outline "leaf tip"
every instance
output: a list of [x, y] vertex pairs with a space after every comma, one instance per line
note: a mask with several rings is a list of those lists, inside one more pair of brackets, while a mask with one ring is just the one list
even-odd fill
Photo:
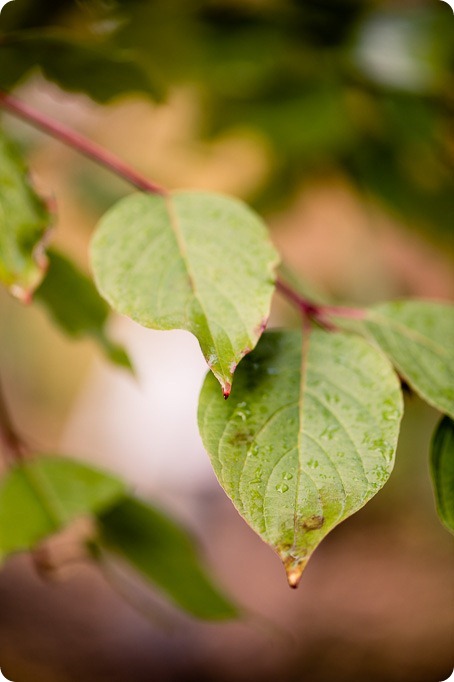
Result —
[[17, 284], [13, 284], [8, 288], [12, 296], [17, 299], [23, 304], [28, 305], [32, 302], [32, 290], [21, 286]]
[[290, 588], [295, 589], [297, 588], [299, 584], [304, 570], [307, 564], [309, 557], [300, 558], [296, 558], [292, 556], [289, 556], [285, 558], [284, 557], [283, 561], [288, 583]]
[[223, 385], [222, 390], [224, 399], [227, 400], [230, 395], [231, 389], [231, 383], [229, 382], [225, 382]]

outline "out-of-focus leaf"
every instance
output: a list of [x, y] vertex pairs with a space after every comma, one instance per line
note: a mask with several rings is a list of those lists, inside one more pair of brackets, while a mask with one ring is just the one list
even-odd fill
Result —
[[45, 537], [56, 532], [78, 517], [99, 512], [107, 508], [126, 492], [124, 484], [114, 476], [73, 460], [52, 456], [42, 456], [37, 459], [19, 464], [9, 471], [0, 481], [0, 556], [23, 550], [29, 550]]
[[107, 511], [99, 515], [102, 545], [111, 552], [122, 558], [137, 570], [149, 581], [165, 592], [176, 604], [196, 617], [212, 620], [222, 620], [236, 617], [239, 611], [214, 585], [198, 557], [191, 540], [187, 533], [171, 519], [150, 505], [129, 496]]
[[401, 375], [407, 382], [424, 400], [444, 413], [454, 416], [454, 309], [454, 305], [427, 301], [403, 300], [376, 305], [369, 309], [363, 322], [353, 324], [355, 329], [370, 338], [387, 354]]
[[274, 270], [279, 258], [269, 239], [266, 228], [258, 215], [241, 202], [223, 196], [198, 192], [174, 192], [167, 196], [136, 194], [121, 201], [101, 219], [92, 243], [92, 259], [95, 281], [101, 293], [114, 309], [147, 327], [165, 330], [179, 328], [192, 332], [198, 339], [207, 363], [221, 384], [225, 396], [229, 395], [234, 371], [244, 355], [254, 348], [265, 327], [274, 288]]
[[228, 402], [219, 400], [213, 378], [208, 374], [201, 392], [199, 406], [199, 428], [219, 481], [245, 520], [278, 554], [284, 564], [290, 585], [296, 587], [306, 564], [313, 551], [330, 530], [359, 509], [381, 489], [392, 471], [403, 405], [399, 381], [387, 359], [366, 341], [358, 336], [313, 329], [308, 335], [294, 331], [265, 333], [254, 351], [239, 365], [234, 388]]
[[131, 369], [131, 363], [124, 349], [111, 341], [106, 334], [105, 327], [110, 310], [105, 301], [100, 297], [96, 288], [90, 279], [76, 267], [74, 263], [58, 252], [52, 250], [48, 252], [49, 260], [49, 267], [45, 278], [35, 293], [35, 300], [39, 301], [47, 310], [55, 322], [69, 335], [76, 338], [84, 336], [90, 336], [98, 343], [108, 358], [118, 365]]
[[86, 40], [73, 38], [56, 32], [35, 34], [23, 32], [5, 36], [0, 44], [0, 89], [9, 90], [35, 67], [40, 67], [44, 75], [64, 89], [76, 92], [84, 92], [97, 102], [105, 103], [125, 93], [140, 92], [154, 99], [162, 99], [163, 94], [162, 87], [151, 80], [149, 74], [144, 71], [131, 51], [117, 49], [113, 46]]
[[454, 533], [454, 422], [446, 415], [439, 423], [434, 435], [432, 443], [431, 458], [431, 468], [438, 513], [440, 518], [447, 529]]
[[15, 145], [0, 131], [0, 281], [7, 286], [12, 294], [25, 301], [29, 300], [34, 290], [41, 280], [47, 263], [44, 251], [44, 238], [49, 227], [50, 217], [45, 205], [33, 189], [28, 177], [28, 172], [25, 164]]

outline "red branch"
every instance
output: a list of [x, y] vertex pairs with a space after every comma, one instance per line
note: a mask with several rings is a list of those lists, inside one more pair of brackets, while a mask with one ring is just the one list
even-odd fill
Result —
[[[168, 194], [168, 190], [155, 183], [150, 181], [116, 156], [82, 135], [45, 115], [38, 112], [28, 105], [9, 94], [0, 91], [0, 107], [40, 129], [126, 180], [141, 191], [164, 196]], [[278, 278], [276, 282], [277, 289], [290, 301], [298, 307], [305, 320], [313, 320], [327, 329], [335, 329], [334, 325], [328, 318], [332, 316], [360, 319], [364, 318], [364, 312], [360, 309], [342, 307], [318, 305], [305, 298], [285, 282]]]
[[135, 186], [138, 190], [154, 194], [167, 195], [167, 190], [155, 183], [150, 181], [109, 151], [59, 122], [45, 115], [38, 112], [23, 102], [12, 96], [0, 91], [0, 107], [33, 125], [99, 164], [105, 167]]

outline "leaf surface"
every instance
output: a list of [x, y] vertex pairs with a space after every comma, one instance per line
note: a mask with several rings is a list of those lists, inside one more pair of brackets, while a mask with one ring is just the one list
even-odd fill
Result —
[[48, 252], [49, 262], [49, 267], [43, 281], [35, 293], [34, 299], [42, 304], [47, 310], [52, 318], [64, 332], [75, 338], [90, 336], [98, 343], [108, 358], [113, 362], [124, 367], [131, 368], [131, 364], [124, 349], [111, 341], [106, 333], [105, 328], [110, 311], [109, 306], [100, 296], [92, 281], [70, 260], [54, 250]]
[[221, 384], [225, 395], [229, 394], [234, 370], [244, 355], [254, 348], [264, 329], [269, 312], [274, 285], [274, 268], [279, 258], [268, 238], [267, 230], [260, 218], [241, 202], [220, 195], [197, 192], [176, 192], [166, 197], [144, 194], [136, 194], [123, 199], [102, 218], [92, 242], [92, 261], [96, 284], [101, 293], [115, 310], [150, 328], [166, 330], [180, 328], [193, 333], [197, 338], [209, 366]]
[[360, 324], [359, 329], [376, 343], [388, 355], [398, 371], [419, 396], [442, 412], [454, 416], [454, 305], [433, 302], [413, 300], [402, 300], [377, 305], [368, 310], [366, 319]]
[[431, 469], [434, 486], [438, 515], [447, 529], [454, 533], [454, 422], [446, 415], [440, 422], [437, 428], [432, 442], [431, 459]]
[[76, 461], [54, 456], [41, 456], [37, 459], [15, 466], [0, 480], [0, 556], [23, 550], [28, 550], [45, 537], [56, 532], [80, 516], [100, 511], [112, 504], [125, 492], [125, 486], [120, 480], [113, 476]]
[[191, 614], [200, 618], [219, 620], [238, 616], [238, 610], [213, 584], [196, 553], [192, 541], [187, 532], [167, 516], [150, 505], [131, 497], [127, 497], [118, 504], [99, 516], [102, 545], [128, 562], [148, 580], [166, 592], [173, 601]]
[[290, 585], [296, 587], [306, 564], [315, 548], [331, 529], [360, 508], [385, 484], [392, 470], [403, 405], [398, 379], [385, 357], [360, 337], [346, 334], [312, 330], [309, 336], [296, 331], [265, 333], [255, 351], [239, 366], [232, 396], [227, 403], [219, 400], [212, 377], [206, 377], [199, 401], [199, 428], [219, 481], [249, 525], [277, 552], [284, 564]]
[[27, 168], [16, 146], [0, 131], [0, 281], [7, 286], [12, 294], [23, 300], [27, 301], [42, 278], [47, 263], [44, 253], [43, 241], [50, 222], [49, 215], [45, 205], [33, 189], [29, 180]]

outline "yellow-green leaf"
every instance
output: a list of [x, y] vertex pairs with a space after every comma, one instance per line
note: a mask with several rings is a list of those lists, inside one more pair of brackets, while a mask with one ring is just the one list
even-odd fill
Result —
[[277, 552], [284, 564], [290, 585], [296, 587], [306, 564], [313, 551], [330, 530], [364, 505], [385, 484], [392, 470], [403, 406], [399, 381], [387, 359], [361, 337], [313, 329], [309, 334], [296, 331], [265, 333], [255, 351], [239, 366], [234, 387], [229, 402], [220, 401], [212, 376], [207, 377], [201, 393], [199, 407], [199, 428], [219, 481], [249, 525]]
[[46, 206], [33, 189], [29, 180], [26, 166], [16, 146], [0, 131], [0, 281], [7, 286], [12, 294], [25, 301], [29, 300], [34, 290], [41, 280], [47, 263], [44, 252], [44, 239], [50, 220]]
[[360, 323], [357, 329], [373, 340], [389, 357], [401, 375], [420, 397], [442, 412], [454, 416], [454, 305], [432, 301], [410, 300], [401, 300], [377, 305], [367, 310], [364, 321]]
[[92, 245], [92, 261], [96, 283], [101, 293], [114, 309], [146, 327], [165, 330], [179, 328], [191, 332], [197, 337], [208, 364], [222, 386], [225, 396], [230, 393], [233, 374], [242, 357], [254, 348], [263, 331], [268, 317], [274, 286], [274, 270], [279, 258], [269, 240], [266, 228], [260, 218], [242, 202], [220, 195], [197, 192], [174, 192], [167, 196], [136, 194], [122, 200], [103, 217], [95, 234]]

